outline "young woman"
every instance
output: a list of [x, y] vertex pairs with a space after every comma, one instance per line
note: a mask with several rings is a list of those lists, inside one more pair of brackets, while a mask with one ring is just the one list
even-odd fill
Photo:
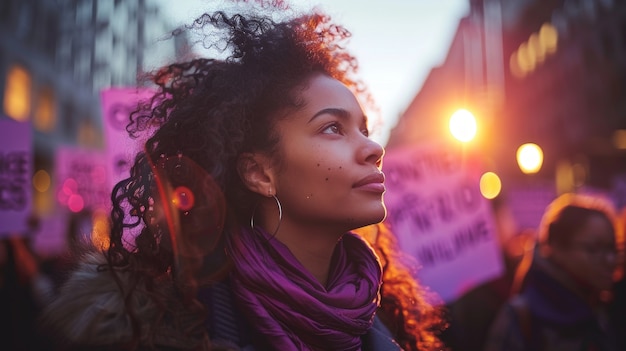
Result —
[[609, 351], [622, 349], [617, 347], [616, 331], [611, 323], [607, 309], [607, 297], [612, 289], [618, 261], [617, 230], [615, 209], [611, 203], [602, 197], [580, 194], [563, 194], [553, 201], [544, 214], [539, 230], [538, 244], [530, 267], [525, 276], [520, 293], [512, 297], [503, 307], [492, 325], [485, 349], [490, 351], [503, 350], [598, 350]]
[[[110, 243], [104, 253], [88, 252], [42, 320], [44, 327], [62, 349], [141, 349], [178, 350], [236, 349], [249, 350], [401, 350], [389, 329], [375, 315], [381, 305], [382, 263], [370, 244], [351, 230], [381, 222], [387, 213], [383, 201], [385, 187], [381, 165], [384, 149], [368, 137], [368, 119], [358, 99], [366, 94], [354, 77], [356, 62], [341, 44], [350, 34], [318, 12], [276, 22], [270, 16], [217, 13], [200, 17], [194, 25], [217, 30], [209, 35], [217, 46], [231, 50], [226, 59], [198, 59], [166, 66], [152, 77], [159, 89], [153, 99], [133, 114], [129, 131], [135, 134], [158, 127], [136, 159], [130, 176], [114, 187]], [[438, 314], [419, 296], [407, 296], [422, 293], [416, 282], [408, 283], [395, 275], [382, 298], [391, 301], [386, 321], [407, 349], [441, 348], [433, 330]]]

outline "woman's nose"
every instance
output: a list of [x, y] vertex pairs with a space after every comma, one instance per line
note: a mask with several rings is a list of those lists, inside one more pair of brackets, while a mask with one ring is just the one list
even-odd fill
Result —
[[364, 162], [374, 164], [378, 167], [380, 167], [382, 163], [382, 159], [385, 152], [383, 146], [377, 142], [369, 138], [365, 140], [365, 145], [361, 148], [362, 158]]

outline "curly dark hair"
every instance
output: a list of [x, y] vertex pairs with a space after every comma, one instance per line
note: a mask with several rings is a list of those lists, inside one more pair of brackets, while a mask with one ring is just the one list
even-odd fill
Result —
[[[360, 83], [351, 78], [357, 67], [353, 57], [344, 50], [341, 42], [349, 37], [349, 32], [337, 25], [330, 23], [329, 17], [316, 13], [277, 23], [266, 17], [238, 14], [230, 16], [223, 12], [202, 15], [191, 28], [209, 26], [227, 32], [226, 48], [233, 52], [224, 60], [199, 58], [183, 63], [175, 63], [161, 69], [151, 77], [159, 89], [154, 97], [131, 115], [131, 122], [127, 129], [134, 136], [158, 126], [156, 132], [147, 140], [144, 150], [137, 155], [129, 177], [116, 185], [113, 191], [112, 231], [110, 253], [122, 264], [127, 261], [130, 252], [162, 263], [156, 266], [161, 273], [171, 268], [172, 258], [167, 256], [169, 235], [167, 225], [156, 226], [157, 215], [154, 204], [160, 200], [157, 196], [159, 183], [166, 179], [174, 188], [190, 180], [173, 167], [165, 166], [181, 158], [203, 170], [223, 195], [227, 205], [225, 223], [244, 224], [249, 217], [257, 195], [244, 187], [237, 173], [237, 159], [242, 153], [256, 151], [276, 152], [277, 136], [272, 132], [275, 121], [283, 110], [299, 108], [302, 104], [297, 95], [298, 88], [314, 73], [323, 73], [341, 81], [356, 92], [364, 92]], [[143, 228], [130, 251], [125, 235], [131, 228]], [[163, 171], [162, 178], [156, 170], [158, 164]], [[184, 225], [188, 218], [194, 218], [193, 214], [185, 216]]]
[[[224, 59], [197, 58], [163, 67], [148, 77], [158, 87], [153, 97], [133, 112], [127, 130], [134, 137], [154, 131], [134, 161], [129, 177], [115, 185], [112, 195], [111, 229], [106, 268], [113, 272], [132, 271], [138, 276], [131, 287], [117, 279], [129, 301], [134, 289], [150, 294], [162, 309], [158, 319], [174, 319], [176, 313], [156, 287], [160, 281], [170, 281], [189, 309], [197, 313], [196, 323], [187, 324], [190, 334], [202, 328], [204, 308], [196, 297], [197, 285], [220, 279], [230, 266], [223, 252], [224, 236], [247, 224], [258, 196], [244, 186], [237, 172], [237, 160], [242, 153], [258, 151], [277, 153], [278, 136], [273, 132], [275, 122], [288, 111], [300, 108], [303, 104], [298, 94], [310, 76], [321, 73], [341, 81], [366, 103], [371, 103], [367, 90], [355, 76], [358, 67], [356, 60], [343, 46], [350, 34], [345, 28], [331, 22], [328, 16], [316, 12], [279, 21], [257, 13], [229, 15], [221, 10], [200, 17], [184, 30], [213, 30], [211, 46], [228, 54]], [[385, 276], [390, 278], [383, 291], [383, 303], [390, 302], [385, 310], [392, 318], [387, 320], [407, 350], [440, 345], [420, 328], [422, 323], [430, 328], [431, 320], [417, 321], [416, 317], [430, 318], [422, 309], [427, 307], [418, 294], [417, 285], [404, 287], [396, 282], [409, 277], [394, 275], [395, 266], [391, 263]], [[127, 303], [135, 338], [129, 349], [135, 348], [146, 338], [131, 306]], [[191, 209], [171, 203], [177, 195], [196, 202]], [[285, 5], [279, 1], [270, 5], [283, 10]], [[382, 254], [393, 255], [383, 249]]]
[[414, 259], [408, 256], [399, 249], [397, 239], [387, 223], [381, 223], [357, 229], [356, 232], [368, 239], [381, 260], [383, 271], [383, 283], [381, 289], [381, 303], [377, 313], [382, 322], [387, 326], [394, 338], [405, 351], [446, 350], [445, 346], [440, 338], [440, 334], [448, 326], [444, 316], [445, 311], [437, 295], [426, 287], [420, 284], [416, 276], [418, 272], [418, 264]]

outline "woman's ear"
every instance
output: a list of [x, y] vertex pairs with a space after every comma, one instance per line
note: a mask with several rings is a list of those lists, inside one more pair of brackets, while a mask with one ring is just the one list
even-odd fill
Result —
[[276, 187], [273, 187], [273, 179], [271, 169], [271, 162], [270, 158], [263, 154], [259, 153], [244, 153], [239, 158], [237, 162], [237, 167], [239, 175], [246, 187], [250, 190], [265, 196], [272, 195], [271, 192]]

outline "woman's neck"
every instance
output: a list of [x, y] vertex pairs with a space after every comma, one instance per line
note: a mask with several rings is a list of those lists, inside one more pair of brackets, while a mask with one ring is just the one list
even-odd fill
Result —
[[342, 234], [333, 235], [329, 235], [327, 231], [297, 230], [289, 228], [289, 225], [283, 225], [275, 237], [288, 247], [296, 259], [324, 286], [326, 285], [328, 278], [333, 254], [336, 246]]

